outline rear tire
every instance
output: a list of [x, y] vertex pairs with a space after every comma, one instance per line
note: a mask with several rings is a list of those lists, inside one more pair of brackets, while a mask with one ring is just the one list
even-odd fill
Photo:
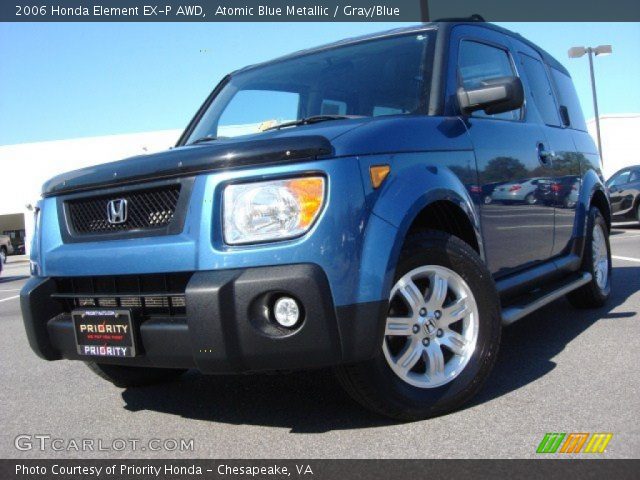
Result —
[[606, 222], [599, 209], [591, 206], [587, 222], [587, 236], [583, 256], [582, 271], [591, 273], [592, 277], [591, 281], [583, 286], [567, 294], [567, 299], [574, 307], [583, 309], [603, 307], [611, 293], [611, 252], [609, 240], [609, 232]]
[[141, 367], [135, 367], [116, 365], [102, 364], [94, 362], [85, 362], [90, 370], [103, 379], [108, 381], [116, 386], [121, 388], [142, 386], [155, 384], [175, 380], [187, 370], [180, 369], [172, 369]]
[[[430, 231], [408, 237], [396, 271], [385, 335], [381, 342], [380, 352], [375, 358], [361, 363], [336, 367], [337, 378], [350, 396], [366, 408], [381, 415], [404, 421], [423, 419], [453, 411], [467, 402], [478, 392], [494, 365], [500, 343], [501, 321], [498, 295], [490, 273], [475, 251], [459, 238], [438, 231]], [[414, 299], [408, 317], [395, 304], [397, 297]], [[413, 281], [414, 272], [424, 272], [425, 278], [415, 280], [428, 282], [427, 288]], [[392, 341], [401, 341], [399, 352], [395, 356], [390, 353]], [[402, 360], [410, 350], [415, 350], [416, 363]], [[460, 310], [456, 302], [465, 297], [465, 310]]]

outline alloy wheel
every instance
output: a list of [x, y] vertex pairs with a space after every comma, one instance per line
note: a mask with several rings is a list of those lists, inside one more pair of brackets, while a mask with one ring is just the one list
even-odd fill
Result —
[[429, 265], [414, 269], [402, 276], [395, 284], [390, 295], [390, 307], [386, 325], [383, 349], [388, 365], [397, 376], [410, 385], [421, 388], [435, 388], [450, 382], [460, 374], [468, 363], [475, 350], [478, 335], [479, 321], [478, 309], [473, 293], [462, 277], [452, 270], [439, 265]]
[[599, 224], [595, 224], [592, 233], [592, 254], [593, 270], [597, 286], [600, 290], [604, 290], [607, 286], [609, 278], [609, 255], [605, 234], [602, 228]]

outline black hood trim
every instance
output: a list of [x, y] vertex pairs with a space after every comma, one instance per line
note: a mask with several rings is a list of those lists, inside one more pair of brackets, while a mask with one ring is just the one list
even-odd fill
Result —
[[325, 137], [317, 135], [309, 135], [246, 141], [242, 142], [224, 140], [192, 146], [182, 147], [152, 155], [138, 156], [115, 162], [95, 166], [67, 173], [54, 177], [43, 185], [42, 192], [43, 198], [57, 195], [163, 179], [187, 176], [207, 172], [235, 169], [251, 166], [258, 166], [291, 163], [332, 156], [334, 152], [331, 142]]

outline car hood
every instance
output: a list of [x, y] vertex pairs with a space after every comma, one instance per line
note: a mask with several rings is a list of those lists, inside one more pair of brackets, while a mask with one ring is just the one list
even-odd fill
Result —
[[[58, 175], [45, 183], [42, 190], [43, 197], [152, 180], [191, 175], [206, 172], [242, 168], [252, 166], [271, 165], [353, 155], [363, 155], [377, 153], [427, 150], [431, 148], [440, 150], [452, 148], [451, 142], [443, 142], [442, 132], [448, 130], [460, 130], [460, 120], [408, 115], [386, 117], [338, 120], [309, 125], [287, 128], [227, 139], [223, 139], [187, 146], [181, 146], [157, 153], [137, 156], [118, 161], [85, 168]], [[431, 136], [427, 134], [430, 126], [442, 134]]]

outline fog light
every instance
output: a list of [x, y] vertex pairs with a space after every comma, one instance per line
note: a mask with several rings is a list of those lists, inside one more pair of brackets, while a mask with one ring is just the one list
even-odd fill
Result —
[[300, 318], [300, 309], [297, 302], [293, 298], [287, 297], [281, 297], [275, 302], [274, 309], [274, 316], [279, 325], [290, 328], [296, 325]]

